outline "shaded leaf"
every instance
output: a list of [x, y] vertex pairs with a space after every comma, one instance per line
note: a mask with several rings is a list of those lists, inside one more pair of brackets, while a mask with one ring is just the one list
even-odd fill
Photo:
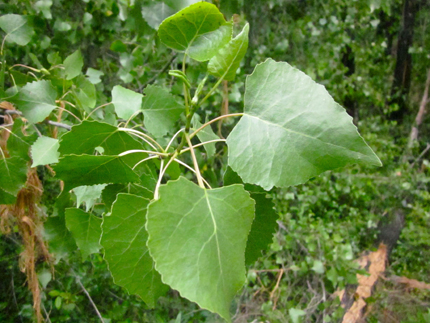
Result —
[[31, 147], [31, 154], [33, 162], [31, 167], [35, 167], [41, 165], [45, 165], [59, 162], [58, 161], [59, 155], [58, 149], [59, 147], [59, 143], [58, 139], [48, 137], [44, 136], [40, 136], [36, 141]]
[[52, 85], [50, 81], [43, 80], [41, 81], [36, 81], [31, 83], [27, 83], [24, 87], [21, 88], [17, 95], [16, 95], [9, 100], [14, 103], [28, 121], [32, 123], [42, 122], [46, 118], [47, 118], [52, 111], [57, 107], [55, 102], [57, 94], [56, 89]]
[[65, 210], [66, 228], [71, 232], [74, 239], [81, 252], [83, 261], [92, 253], [96, 253], [100, 250], [101, 246], [99, 242], [101, 234], [101, 227], [102, 219], [95, 216], [80, 209], [76, 208], [69, 208]]
[[115, 107], [115, 111], [119, 118], [127, 120], [136, 112], [140, 111], [142, 103], [142, 99], [143, 95], [117, 85], [113, 88], [112, 93], [112, 102]]
[[65, 59], [63, 64], [65, 68], [66, 80], [70, 80], [81, 74], [82, 69], [83, 65], [83, 58], [81, 53], [79, 49]]
[[10, 157], [20, 157], [26, 161], [30, 161], [29, 150], [31, 145], [35, 142], [38, 137], [36, 133], [30, 135], [26, 135], [24, 132], [25, 127], [23, 120], [20, 118], [14, 120], [14, 124], [10, 135], [7, 141], [7, 149], [9, 153]]
[[111, 184], [105, 187], [102, 193], [102, 199], [108, 209], [110, 209], [113, 203], [116, 199], [119, 193], [127, 193], [139, 196], [149, 200], [153, 199], [153, 192], [146, 188], [137, 184], [130, 183], [132, 184]]
[[82, 74], [74, 81], [77, 88], [75, 94], [75, 98], [79, 107], [83, 108], [88, 114], [96, 106], [97, 96], [95, 86], [87, 79]]
[[115, 156], [68, 155], [61, 158], [58, 164], [54, 167], [57, 177], [65, 182], [65, 186], [64, 190], [67, 191], [75, 187], [86, 185], [102, 184], [106, 183], [120, 183], [139, 182], [139, 178], [136, 173], [132, 171], [130, 167], [125, 164], [121, 157]]
[[381, 162], [360, 136], [350, 117], [341, 106], [334, 101], [323, 86], [317, 84], [308, 76], [286, 63], [269, 60], [257, 66], [252, 75], [248, 76], [246, 84], [244, 115], [227, 138], [229, 164], [245, 182], [256, 184], [269, 191], [273, 186], [286, 187], [302, 183], [324, 171], [339, 168], [351, 163], [366, 164], [380, 166]]
[[56, 216], [58, 217], [49, 217], [44, 223], [44, 238], [48, 241], [50, 253], [53, 253], [57, 262], [61, 259], [66, 257], [76, 249], [76, 245], [74, 240], [72, 236], [66, 227], [64, 216], [62, 217]]
[[241, 32], [224, 47], [220, 50], [216, 56], [212, 57], [208, 64], [208, 72], [213, 75], [219, 78], [224, 79], [230, 81], [235, 79], [236, 72], [240, 65], [241, 61], [245, 55], [248, 47], [248, 42], [249, 24], [246, 24]]
[[156, 269], [161, 273], [163, 281], [179, 291], [181, 295], [196, 303], [201, 307], [217, 313], [230, 322], [229, 310], [231, 301], [236, 293], [243, 285], [245, 281], [244, 253], [248, 234], [254, 217], [254, 202], [240, 184], [211, 190], [203, 189], [186, 179], [182, 177], [175, 181], [171, 181], [160, 187], [160, 198], [149, 205], [147, 219], [147, 228], [149, 235], [148, 246], [156, 264]]
[[6, 34], [6, 41], [15, 43], [19, 45], [24, 46], [28, 44], [34, 32], [33, 28], [30, 25], [30, 17], [26, 16], [19, 15], [13, 14], [8, 14], [0, 17], [0, 27]]
[[149, 132], [158, 138], [163, 136], [170, 132], [184, 110], [184, 107], [176, 101], [174, 97], [167, 91], [167, 89], [156, 86], [148, 85], [144, 91], [145, 95], [142, 106], [144, 117], [145, 126]]
[[116, 127], [103, 122], [93, 121], [83, 121], [81, 124], [73, 126], [71, 130], [62, 136], [60, 143], [59, 151], [61, 155], [76, 154], [93, 154], [96, 147], [103, 147], [105, 155], [115, 155], [130, 149], [143, 149], [142, 144], [132, 138], [128, 133], [121, 131]]
[[[277, 224], [278, 216], [274, 209], [274, 204], [272, 199], [266, 197], [267, 192], [258, 186], [250, 184], [245, 184], [245, 189], [249, 192], [251, 197], [255, 202], [255, 218], [252, 224], [251, 230], [249, 234], [245, 254], [245, 261], [247, 265], [253, 264], [258, 258], [262, 256], [262, 251], [266, 251], [273, 240], [273, 236], [278, 226]], [[224, 175], [224, 185], [241, 184], [243, 183], [239, 176], [229, 167], [228, 167]]]
[[145, 227], [147, 208], [149, 200], [135, 195], [120, 193], [113, 205], [110, 216], [105, 216], [103, 220], [101, 243], [105, 252], [105, 259], [114, 279], [115, 283], [127, 289], [130, 294], [138, 294], [150, 307], [154, 307], [157, 299], [168, 291], [168, 287], [162, 283], [159, 273], [155, 270], [153, 261], [148, 251], [146, 244], [148, 237]]
[[6, 158], [0, 159], [0, 188], [11, 195], [16, 196], [19, 190], [23, 187], [26, 182], [27, 178], [27, 165], [26, 161], [18, 157], [12, 157], [10, 158]]

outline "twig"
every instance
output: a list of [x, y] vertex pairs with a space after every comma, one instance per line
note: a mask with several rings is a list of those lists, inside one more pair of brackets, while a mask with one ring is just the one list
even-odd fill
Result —
[[176, 57], [176, 54], [174, 54], [171, 58], [159, 72], [155, 75], [148, 81], [141, 85], [138, 90], [140, 92], [148, 85], [153, 83], [158, 77], [168, 69], [170, 65]]
[[[61, 123], [49, 120], [45, 120], [45, 123], [58, 127], [63, 128], [70, 131], [71, 130], [71, 126], [66, 124]], [[21, 116], [23, 115], [22, 112], [14, 110], [5, 110], [1, 108], [0, 109], [4, 110], [4, 113], [8, 115], [17, 115]]]
[[430, 149], [430, 143], [427, 143], [426, 147], [422, 152], [414, 161], [411, 165], [411, 167], [412, 169], [415, 165], [417, 161], [418, 162]]
[[86, 289], [83, 285], [78, 277], [76, 277], [76, 280], [81, 287], [83, 291], [86, 295], [93, 307], [96, 312], [98, 317], [99, 317], [101, 322], [104, 323], [104, 321], [96, 305], [92, 299], [90, 295]]
[[[275, 293], [279, 287], [280, 281], [283, 275], [284, 271], [282, 268], [279, 273], [278, 278], [276, 284], [274, 288], [270, 294], [270, 299], [273, 299]], [[272, 310], [275, 310], [276, 308], [277, 302], [277, 298], [274, 302], [274, 304]]]

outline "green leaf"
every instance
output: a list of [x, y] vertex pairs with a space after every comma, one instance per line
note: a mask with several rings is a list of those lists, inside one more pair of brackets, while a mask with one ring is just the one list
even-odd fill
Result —
[[164, 2], [176, 11], [178, 11], [187, 7], [195, 3], [200, 2], [202, 1], [200, 0], [165, 0]]
[[[251, 230], [249, 234], [245, 254], [246, 265], [252, 265], [262, 255], [262, 251], [267, 250], [273, 240], [273, 236], [278, 226], [277, 224], [278, 216], [274, 209], [274, 204], [272, 199], [266, 197], [267, 192], [258, 186], [250, 184], [246, 184], [245, 189], [249, 192], [251, 197], [255, 202], [255, 218], [252, 224]], [[229, 167], [228, 167], [224, 175], [224, 185], [241, 184], [243, 183], [239, 176]]]
[[6, 192], [1, 188], [0, 189], [0, 205], [3, 204], [5, 205], [10, 204], [15, 204], [17, 199], [17, 197], [11, 194]]
[[139, 111], [140, 111], [142, 103], [142, 99], [143, 95], [117, 85], [113, 88], [112, 93], [112, 102], [114, 105], [116, 114], [121, 118], [127, 120], [134, 114]]
[[59, 151], [61, 155], [78, 154], [93, 154], [96, 147], [103, 147], [105, 155], [117, 155], [127, 150], [136, 149], [143, 149], [142, 144], [131, 137], [128, 133], [121, 131], [116, 127], [103, 122], [91, 121], [83, 121], [81, 124], [73, 126], [71, 130], [62, 136], [60, 143]]
[[290, 308], [289, 311], [289, 315], [293, 323], [299, 323], [300, 321], [300, 317], [301, 317], [306, 315], [306, 312], [302, 310], [293, 308]]
[[65, 186], [64, 190], [67, 191], [75, 187], [86, 185], [90, 185], [110, 183], [120, 183], [139, 182], [139, 178], [136, 173], [132, 171], [130, 167], [125, 164], [121, 157], [115, 156], [68, 155], [61, 158], [58, 164], [54, 167], [57, 177], [65, 182]]
[[167, 91], [167, 89], [156, 86], [149, 85], [144, 91], [145, 95], [143, 99], [143, 106], [144, 122], [147, 130], [157, 138], [161, 137], [172, 131], [172, 129], [184, 110], [184, 107], [176, 101], [174, 97]]
[[88, 68], [86, 74], [87, 78], [88, 76], [88, 81], [95, 85], [95, 84], [99, 84], [101, 81], [101, 76], [105, 75], [104, 74], [103, 72], [92, 68]]
[[57, 92], [50, 81], [42, 80], [29, 83], [22, 87], [16, 96], [12, 97], [10, 101], [16, 104], [17, 108], [22, 112], [24, 116], [29, 122], [34, 123], [41, 122], [57, 107], [55, 103]]
[[31, 167], [35, 167], [41, 165], [45, 165], [59, 162], [58, 161], [59, 155], [58, 149], [59, 147], [59, 141], [56, 139], [44, 136], [40, 136], [36, 141], [31, 147], [31, 153], [33, 162]]
[[210, 60], [212, 58], [218, 53], [220, 49], [227, 45], [230, 41], [232, 36], [233, 27], [232, 23], [228, 22], [221, 26], [217, 29], [213, 31], [197, 37], [188, 50], [187, 53], [193, 59], [201, 62]]
[[38, 137], [36, 133], [30, 135], [26, 135], [25, 126], [23, 120], [20, 118], [14, 120], [12, 131], [8, 139], [7, 144], [7, 149], [9, 153], [10, 157], [20, 157], [26, 161], [30, 161], [29, 150], [31, 145], [35, 142]]
[[83, 203], [85, 203], [87, 213], [90, 209], [91, 209], [95, 202], [95, 201], [101, 197], [102, 192], [107, 185], [108, 184], [99, 184], [101, 185], [83, 186], [77, 187], [73, 189], [74, 194], [76, 195], [77, 201], [77, 203], [76, 201], [78, 207]]
[[161, 41], [170, 48], [187, 53], [192, 58], [203, 61], [211, 58], [222, 47], [228, 42], [231, 36], [231, 25], [223, 26], [227, 24], [224, 18], [215, 5], [205, 2], [198, 2], [182, 10], [163, 21], [159, 28], [158, 33]]
[[325, 271], [325, 269], [323, 263], [319, 260], [314, 260], [313, 263], [313, 267], [311, 269], [317, 273], [319, 274], [323, 274]]
[[172, 8], [168, 6], [163, 2], [156, 2], [142, 8], [142, 16], [148, 24], [151, 27], [156, 30], [157, 30], [162, 22], [168, 17], [174, 14], [175, 12]]
[[27, 178], [27, 165], [26, 161], [18, 157], [10, 157], [12, 158], [0, 159], [0, 188], [11, 195], [16, 196], [19, 190], [23, 187], [26, 182]]
[[101, 247], [99, 242], [101, 234], [101, 227], [102, 219], [95, 216], [80, 209], [76, 208], [69, 208], [65, 210], [66, 228], [71, 232], [74, 239], [81, 252], [83, 261], [91, 254], [99, 251]]
[[230, 81], [235, 79], [236, 72], [240, 65], [241, 61], [245, 55], [248, 47], [248, 42], [249, 24], [246, 24], [241, 32], [224, 47], [220, 50], [216, 56], [212, 57], [208, 64], [208, 72], [213, 75], [219, 78], [224, 79]]
[[45, 19], [52, 19], [51, 7], [53, 3], [52, 0], [40, 0], [35, 3], [34, 3], [33, 7], [39, 14], [41, 11]]
[[[213, 131], [211, 127], [207, 126], [197, 133], [197, 136], [201, 142], [204, 142], [213, 140], [220, 139]], [[204, 145], [204, 149], [205, 149], [207, 153], [207, 157], [210, 158], [214, 156], [216, 151], [215, 144], [216, 143], [212, 143]], [[196, 129], [201, 128], [199, 127], [203, 125], [196, 119], [198, 118], [193, 118], [193, 127]]]
[[161, 282], [160, 274], [155, 270], [153, 261], [148, 251], [146, 244], [148, 237], [145, 227], [147, 208], [149, 200], [135, 195], [120, 193], [113, 205], [111, 214], [103, 218], [101, 243], [105, 252], [105, 259], [114, 279], [115, 283], [127, 289], [128, 293], [137, 294], [151, 307], [154, 307], [157, 299], [168, 291], [168, 287]]
[[81, 53], [79, 49], [66, 58], [63, 63], [65, 68], [66, 80], [70, 80], [81, 74], [82, 69], [83, 65], [83, 58]]
[[24, 46], [28, 44], [31, 39], [34, 32], [33, 28], [30, 25], [30, 17], [13, 14], [8, 14], [0, 17], [0, 28], [4, 30], [6, 34], [6, 41], [15, 43], [19, 45]]
[[360, 136], [350, 117], [341, 106], [334, 101], [323, 86], [316, 83], [308, 76], [286, 63], [279, 63], [270, 59], [257, 66], [252, 75], [248, 76], [246, 84], [244, 115], [227, 138], [229, 165], [237, 172], [244, 182], [256, 184], [269, 191], [273, 186], [284, 187], [300, 184], [325, 171], [342, 167], [351, 163], [367, 164], [380, 166], [381, 162]]
[[102, 195], [102, 199], [106, 206], [106, 207], [110, 209], [118, 194], [121, 193], [128, 193], [142, 197], [149, 200], [153, 199], [153, 192], [146, 188], [137, 184], [130, 183], [132, 184], [110, 184], [103, 190]]
[[83, 109], [88, 113], [96, 106], [97, 96], [95, 86], [87, 79], [81, 74], [74, 82], [75, 82], [77, 89], [75, 93], [74, 91], [75, 97], [79, 107]]
[[196, 303], [201, 307], [217, 313], [230, 322], [229, 310], [231, 301], [245, 281], [244, 253], [248, 234], [254, 217], [254, 202], [240, 184], [211, 190], [203, 189], [183, 177], [175, 181], [171, 181], [160, 187], [160, 198], [149, 205], [147, 219], [147, 228], [149, 235], [148, 246], [156, 264], [156, 269], [162, 276], [163, 281], [179, 291], [181, 295]]

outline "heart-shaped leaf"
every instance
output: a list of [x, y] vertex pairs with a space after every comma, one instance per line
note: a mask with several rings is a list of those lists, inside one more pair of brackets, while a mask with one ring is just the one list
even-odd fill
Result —
[[350, 117], [342, 107], [336, 103], [323, 86], [316, 83], [302, 72], [283, 62], [269, 60], [257, 66], [252, 75], [248, 76], [246, 83], [244, 115], [227, 138], [229, 165], [237, 172], [244, 182], [256, 184], [269, 191], [273, 186], [284, 187], [300, 184], [325, 171], [343, 167], [348, 164], [356, 163], [380, 166], [381, 162], [359, 134]]
[[230, 322], [230, 302], [245, 282], [245, 264], [244, 253], [247, 239], [254, 216], [254, 202], [241, 185], [234, 185], [211, 190], [204, 189], [182, 177], [175, 181], [171, 181], [160, 187], [160, 198], [149, 205], [147, 219], [148, 247], [164, 282], [180, 292], [183, 297], [195, 302], [202, 307], [219, 314], [226, 320]]

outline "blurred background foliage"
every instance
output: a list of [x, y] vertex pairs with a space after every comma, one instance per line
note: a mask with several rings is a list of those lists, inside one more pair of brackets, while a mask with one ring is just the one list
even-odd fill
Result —
[[[429, 116], [425, 114], [417, 140], [408, 146], [409, 135], [420, 105], [430, 64], [430, 3], [425, 0], [326, 0], [213, 0], [228, 19], [232, 18], [237, 28], [249, 22], [251, 26], [249, 49], [235, 81], [226, 83], [205, 104], [202, 120], [218, 114], [222, 108], [235, 113], [242, 109], [245, 78], [257, 64], [269, 57], [287, 62], [300, 69], [325, 86], [332, 96], [347, 109], [363, 136], [385, 165], [378, 169], [351, 167], [345, 170], [324, 174], [301, 186], [271, 191], [279, 217], [279, 228], [268, 251], [249, 270], [247, 284], [232, 306], [236, 322], [336, 322], [341, 320], [344, 311], [334, 293], [356, 282], [356, 273], [361, 271], [355, 261], [364, 251], [374, 250], [381, 241], [387, 243], [391, 252], [385, 276], [402, 276], [426, 282], [430, 281], [430, 176], [429, 148], [430, 139]], [[84, 72], [75, 85], [85, 111], [109, 102], [112, 87], [119, 84], [140, 93], [149, 83], [172, 87], [172, 92], [179, 95], [183, 89], [166, 73], [170, 69], [181, 69], [181, 60], [158, 40], [156, 29], [163, 19], [195, 1], [191, 0], [83, 0], [75, 1], [53, 0], [10, 0], [0, 3], [0, 14], [12, 13], [29, 16], [35, 32], [28, 46], [6, 45], [4, 53], [12, 77], [6, 80], [8, 91], [34, 79], [34, 73], [21, 65], [31, 66], [54, 81], [62, 71], [60, 66], [65, 58], [80, 48], [84, 62]], [[174, 290], [161, 299], [155, 309], [150, 309], [140, 300], [114, 284], [101, 254], [93, 254], [83, 263], [69, 232], [56, 232], [55, 217], [45, 223], [45, 230], [50, 238], [49, 246], [62, 256], [55, 266], [55, 278], [45, 263], [40, 262], [38, 269], [44, 315], [52, 322], [100, 322], [82, 286], [87, 290], [106, 322], [218, 322], [218, 317], [181, 298]], [[0, 322], [29, 322], [33, 320], [32, 297], [25, 284], [27, 278], [20, 270], [19, 255], [23, 248], [16, 229], [12, 235], [0, 235]], [[425, 289], [408, 289], [387, 279], [379, 279], [365, 313], [367, 322], [430, 322], [430, 292]], [[59, 188], [52, 182], [52, 190], [45, 191], [41, 206], [48, 216], [56, 213], [54, 201]], [[216, 156], [207, 160], [199, 158], [207, 178], [218, 178], [210, 172], [219, 167]], [[200, 79], [205, 68], [199, 63], [191, 63], [187, 72], [192, 83]], [[113, 111], [106, 107], [104, 113], [94, 114], [98, 118], [111, 123]], [[38, 171], [46, 186], [50, 181], [50, 172], [40, 167]], [[226, 121], [220, 134], [226, 134], [233, 121]]]

